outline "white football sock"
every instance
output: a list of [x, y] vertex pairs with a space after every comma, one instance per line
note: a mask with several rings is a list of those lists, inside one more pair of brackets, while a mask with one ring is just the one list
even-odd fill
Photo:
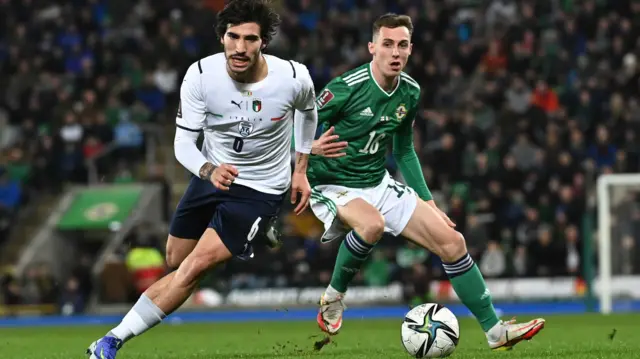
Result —
[[325, 293], [325, 298], [328, 300], [334, 300], [338, 298], [338, 296], [343, 295], [345, 294], [338, 291], [330, 285], [329, 285], [326, 290]]
[[107, 335], [109, 336], [113, 336], [125, 342], [133, 337], [141, 334], [160, 323], [166, 316], [161, 309], [157, 307], [153, 301], [143, 294], [129, 312], [125, 316], [119, 325], [110, 331]]
[[499, 340], [503, 333], [504, 329], [504, 322], [500, 321], [490, 329], [486, 333], [488, 340], [492, 341], [494, 342]]

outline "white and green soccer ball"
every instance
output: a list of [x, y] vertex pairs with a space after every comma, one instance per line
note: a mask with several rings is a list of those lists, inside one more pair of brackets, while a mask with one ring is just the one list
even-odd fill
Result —
[[413, 308], [406, 314], [402, 324], [401, 333], [402, 342], [404, 347], [410, 355], [416, 358], [440, 358], [449, 356], [454, 352], [459, 340], [459, 324], [457, 319], [451, 311], [440, 304], [430, 303], [426, 303]]

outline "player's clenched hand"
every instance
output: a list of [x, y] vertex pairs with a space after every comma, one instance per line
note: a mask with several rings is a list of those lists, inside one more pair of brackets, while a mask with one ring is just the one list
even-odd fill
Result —
[[300, 198], [299, 202], [294, 211], [297, 215], [301, 214], [308, 206], [311, 192], [311, 188], [307, 178], [306, 173], [294, 173], [292, 177], [291, 199], [291, 203], [295, 204], [299, 193], [300, 194]]
[[346, 153], [340, 152], [346, 148], [348, 144], [346, 141], [336, 142], [339, 136], [333, 134], [335, 130], [333, 126], [332, 126], [319, 137], [318, 139], [313, 141], [311, 153], [315, 155], [320, 155], [329, 158], [334, 158], [341, 157], [346, 155]]
[[218, 189], [227, 191], [238, 175], [238, 170], [234, 166], [226, 164], [222, 164], [214, 169], [210, 177], [212, 184]]

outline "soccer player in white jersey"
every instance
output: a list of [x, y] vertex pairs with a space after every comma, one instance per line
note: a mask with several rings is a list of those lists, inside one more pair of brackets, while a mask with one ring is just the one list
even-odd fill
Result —
[[[180, 306], [191, 294], [202, 275], [209, 269], [235, 256], [251, 257], [253, 244], [266, 238], [287, 191], [291, 188], [291, 203], [298, 201], [295, 212], [299, 214], [307, 207], [311, 190], [306, 175], [307, 164], [317, 125], [313, 83], [305, 66], [295, 62], [282, 60], [262, 53], [279, 24], [279, 17], [265, 0], [233, 0], [219, 13], [216, 30], [224, 47], [224, 52], [201, 59], [187, 70], [181, 89], [181, 98], [176, 121], [175, 154], [178, 161], [194, 175], [172, 219], [167, 247], [167, 263], [179, 268], [157, 282], [148, 289], [119, 324], [87, 349], [88, 357], [98, 359], [113, 359], [126, 341], [152, 328]], [[292, 175], [290, 153], [292, 125], [294, 130], [296, 152], [295, 169]], [[197, 150], [196, 141], [201, 130], [205, 133], [202, 151]], [[294, 110], [300, 114], [293, 119]]]

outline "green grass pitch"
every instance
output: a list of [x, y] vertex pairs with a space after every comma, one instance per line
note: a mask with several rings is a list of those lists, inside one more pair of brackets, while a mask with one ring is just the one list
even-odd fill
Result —
[[[332, 342], [319, 351], [314, 350], [314, 343], [324, 338], [313, 321], [246, 323], [191, 324], [178, 325], [164, 324], [127, 343], [118, 355], [118, 359], [193, 359], [278, 358], [379, 359], [410, 358], [403, 350], [400, 340], [400, 320], [360, 320], [348, 319], [345, 323], [340, 334], [332, 338]], [[562, 359], [603, 358], [640, 358], [640, 314], [605, 316], [596, 315], [562, 316], [549, 316], [544, 330], [531, 341], [518, 344], [511, 352], [493, 352], [489, 350], [479, 327], [471, 318], [461, 319], [461, 342], [451, 358], [519, 358], [555, 358]], [[0, 328], [0, 358], [15, 359], [61, 359], [84, 358], [84, 351], [91, 342], [109, 329], [105, 327], [74, 327], [66, 328], [53, 327], [49, 328]], [[518, 320], [529, 320], [527, 316]]]

